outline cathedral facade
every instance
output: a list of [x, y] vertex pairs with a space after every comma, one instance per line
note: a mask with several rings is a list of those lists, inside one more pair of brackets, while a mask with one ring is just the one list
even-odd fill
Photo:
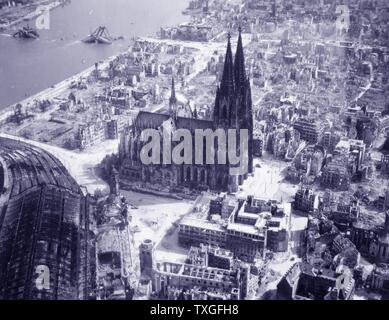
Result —
[[[175, 91], [174, 80], [172, 82], [172, 90], [169, 102], [169, 114], [155, 113], [140, 111], [133, 123], [122, 135], [119, 148], [120, 170], [120, 178], [125, 181], [132, 182], [138, 181], [175, 188], [187, 187], [196, 189], [235, 192], [247, 177], [248, 173], [253, 173], [253, 119], [250, 83], [246, 73], [241, 31], [240, 30], [235, 58], [233, 58], [229, 35], [221, 84], [217, 88], [212, 120], [198, 119], [196, 110], [189, 116], [179, 116]], [[214, 131], [221, 129], [226, 133], [230, 129], [234, 129], [238, 133], [236, 154], [240, 155], [239, 132], [244, 128], [248, 133], [247, 149], [241, 152], [246, 152], [248, 166], [247, 171], [241, 174], [230, 174], [232, 165], [228, 159], [225, 164], [220, 164], [216, 161], [212, 164], [195, 164], [195, 160], [188, 164], [144, 164], [141, 160], [140, 154], [143, 147], [146, 143], [141, 138], [142, 132], [146, 129], [159, 130], [163, 135], [162, 130], [169, 130], [171, 135], [177, 129], [188, 129], [192, 134], [194, 146], [195, 129], [205, 130], [210, 129]], [[214, 146], [216, 155], [218, 150], [218, 141]], [[204, 149], [204, 155], [208, 151]]]

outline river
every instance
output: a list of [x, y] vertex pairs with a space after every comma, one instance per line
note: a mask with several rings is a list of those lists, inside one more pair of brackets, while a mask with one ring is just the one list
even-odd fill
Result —
[[[39, 30], [40, 38], [36, 40], [22, 39], [17, 39], [4, 32], [0, 33], [0, 110], [57, 83], [91, 66], [96, 62], [125, 50], [128, 46], [131, 39], [136, 36], [155, 35], [161, 26], [174, 26], [188, 19], [180, 13], [187, 7], [188, 0], [73, 0], [66, 5], [57, 8], [49, 13], [49, 30]], [[118, 40], [110, 45], [86, 44], [80, 41], [101, 25], [106, 26], [112, 36], [123, 36], [125, 40]], [[35, 27], [35, 20], [28, 22], [30, 26]]]

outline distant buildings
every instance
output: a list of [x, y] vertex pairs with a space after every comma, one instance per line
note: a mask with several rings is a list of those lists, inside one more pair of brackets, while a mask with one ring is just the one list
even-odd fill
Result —
[[333, 141], [338, 141], [335, 146], [333, 145], [329, 146], [330, 142], [327, 141], [328, 150], [332, 150], [331, 154], [327, 154], [325, 161], [326, 163], [322, 171], [321, 180], [322, 187], [340, 191], [347, 191], [349, 187], [351, 180], [355, 180], [359, 181], [363, 179], [368, 179], [371, 174], [371, 168], [366, 157], [366, 144], [361, 140], [350, 139], [346, 137], [340, 139], [336, 139]]
[[334, 155], [345, 155], [348, 159], [349, 164], [348, 165], [348, 169], [351, 175], [353, 175], [363, 169], [362, 167], [365, 159], [366, 147], [365, 143], [361, 140], [357, 140], [345, 138], [342, 138], [337, 144], [334, 150]]
[[131, 91], [128, 87], [122, 86], [115, 86], [117, 87], [112, 87], [107, 89], [106, 91], [107, 91], [105, 95], [101, 100], [105, 102], [107, 102], [111, 105], [116, 106], [122, 108], [129, 108], [131, 104], [130, 103]]
[[25, 5], [32, 1], [30, 0], [12, 0], [14, 1], [6, 0], [0, 0], [0, 9], [4, 7], [9, 6], [24, 5]]
[[189, 2], [188, 9], [189, 10], [196, 10], [200, 9], [203, 10], [208, 9], [208, 6], [209, 0], [192, 0]]
[[345, 232], [349, 230], [354, 222], [358, 220], [360, 213], [360, 209], [359, 200], [354, 199], [347, 203], [337, 203], [335, 207], [328, 213], [329, 217], [334, 223], [334, 224], [340, 231]]
[[322, 148], [319, 146], [308, 145], [302, 150], [296, 154], [293, 160], [293, 163], [295, 167], [300, 173], [301, 178], [307, 178], [312, 177], [313, 180], [319, 176], [323, 166], [325, 155]]
[[321, 144], [330, 152], [331, 152], [334, 150], [340, 139], [340, 135], [334, 132], [329, 131], [325, 131], [323, 135]]
[[267, 151], [275, 156], [275, 157], [284, 159], [285, 158], [291, 159], [294, 155], [294, 153], [297, 149], [300, 141], [300, 136], [298, 132], [293, 130], [293, 128], [289, 126], [284, 124], [272, 125], [270, 121], [267, 130], [265, 145]]
[[[366, 145], [371, 146], [372, 143], [377, 136], [379, 125], [379, 119], [381, 111], [378, 111], [373, 108], [370, 108], [358, 106], [350, 106], [344, 114], [344, 119], [345, 125], [348, 131], [348, 137], [355, 139], [362, 140]], [[370, 100], [376, 103], [380, 103], [374, 97]], [[366, 92], [363, 98], [364, 100], [367, 96]], [[362, 100], [358, 102], [362, 104]]]
[[162, 28], [161, 26], [160, 32], [161, 38], [164, 39], [169, 38], [167, 39], [190, 41], [199, 41], [206, 42], [210, 40], [214, 36], [213, 27], [209, 25], [200, 24], [194, 23], [183, 23], [177, 27], [171, 28]]
[[80, 125], [74, 139], [74, 146], [82, 150], [88, 147], [95, 145], [108, 139], [118, 139], [120, 134], [128, 124], [128, 117], [124, 116], [112, 116], [112, 118], [105, 119], [103, 120], [99, 118], [94, 121], [90, 122], [86, 124]]

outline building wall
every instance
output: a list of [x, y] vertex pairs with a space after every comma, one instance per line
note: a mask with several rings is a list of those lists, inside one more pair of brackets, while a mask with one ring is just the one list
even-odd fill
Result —
[[389, 244], [383, 243], [381, 241], [377, 240], [377, 241], [372, 242], [369, 248], [369, 252], [372, 257], [378, 262], [387, 263], [389, 263]]
[[353, 226], [351, 229], [351, 240], [355, 245], [358, 251], [359, 251], [363, 254], [368, 254], [371, 243], [375, 240], [377, 235], [375, 230], [371, 229], [364, 229], [359, 227]]
[[232, 270], [226, 270], [208, 267], [200, 267], [186, 264], [164, 263], [158, 265], [154, 272], [154, 285], [155, 291], [166, 295], [169, 287], [173, 287], [181, 289], [191, 289], [195, 287], [201, 287], [206, 288], [209, 292], [213, 289], [218, 289], [227, 294], [230, 294], [238, 289], [239, 289], [239, 272]]
[[227, 235], [226, 247], [233, 252], [236, 256], [244, 259], [250, 261], [254, 260], [255, 256], [262, 253], [265, 246], [266, 240], [266, 232], [264, 236], [259, 235], [255, 237], [251, 237], [251, 235], [240, 234], [234, 234], [229, 231]]
[[385, 273], [385, 271], [377, 270], [377, 268], [372, 272], [371, 289], [379, 291], [385, 293], [389, 292], [389, 273], [387, 269]]
[[289, 239], [287, 231], [284, 229], [276, 231], [268, 230], [267, 235], [267, 248], [275, 252], [286, 252], [288, 248], [288, 241]]
[[226, 232], [223, 230], [218, 231], [216, 230], [203, 228], [192, 226], [184, 225], [180, 225], [180, 228], [178, 236], [178, 240], [181, 245], [186, 247], [191, 246], [199, 246], [202, 244], [206, 244], [218, 246], [222, 248], [226, 248]]

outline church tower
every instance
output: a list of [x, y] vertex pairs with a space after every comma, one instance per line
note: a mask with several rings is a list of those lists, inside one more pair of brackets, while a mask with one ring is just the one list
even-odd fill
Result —
[[249, 133], [248, 140], [248, 155], [249, 173], [253, 173], [253, 121], [252, 100], [250, 80], [247, 76], [246, 72], [245, 61], [241, 31], [241, 29], [239, 26], [239, 33], [237, 47], [234, 64], [234, 70], [236, 90], [237, 106], [238, 110], [237, 114], [238, 128], [241, 129], [247, 129]]
[[110, 181], [110, 186], [109, 184], [110, 190], [110, 194], [113, 196], [118, 196], [120, 192], [120, 186], [119, 188], [120, 183], [119, 178], [119, 173], [115, 167], [113, 165], [112, 167]]
[[[230, 38], [229, 34], [222, 78], [220, 85], [217, 89], [214, 110], [214, 124], [216, 128], [223, 128], [227, 129], [234, 128], [238, 130], [243, 129], [248, 129], [248, 173], [253, 173], [253, 117], [251, 91], [250, 81], [247, 76], [246, 71], [242, 37], [241, 32], [241, 28], [239, 28], [239, 33], [236, 53], [233, 61]], [[241, 178], [239, 184], [243, 181]]]
[[214, 110], [214, 122], [216, 127], [235, 128], [236, 123], [235, 122], [236, 107], [235, 100], [235, 89], [234, 72], [233, 59], [230, 40], [231, 36], [228, 33], [228, 40], [224, 66], [221, 83], [219, 87], [217, 88], [215, 105]]
[[141, 278], [145, 280], [149, 280], [149, 281], [153, 279], [154, 257], [154, 245], [153, 241], [149, 239], [145, 239], [140, 245], [139, 248], [140, 270], [141, 274]]
[[177, 101], [175, 89], [175, 84], [174, 77], [172, 77], [171, 90], [171, 94], [169, 100], [169, 113], [170, 117], [175, 118], [176, 118], [177, 114], [178, 109], [177, 111], [178, 106], [177, 105]]

